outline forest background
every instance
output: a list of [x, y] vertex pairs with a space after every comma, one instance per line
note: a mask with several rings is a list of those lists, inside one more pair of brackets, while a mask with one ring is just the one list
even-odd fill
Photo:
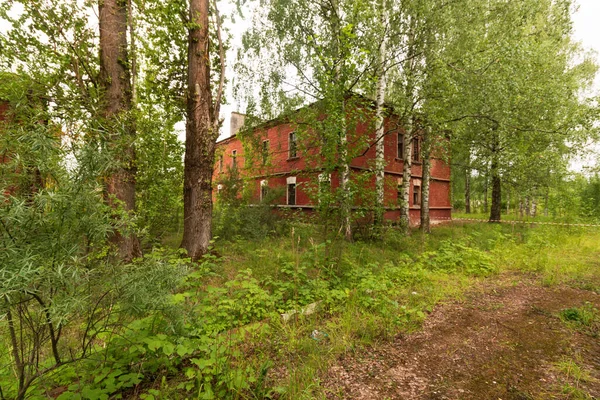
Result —
[[[0, 6], [0, 96], [8, 106], [1, 129], [0, 204], [0, 398], [311, 398], [327, 395], [315, 380], [340, 353], [417, 328], [436, 304], [506, 270], [536, 274], [542, 285], [568, 284], [598, 292], [599, 278], [593, 255], [598, 253], [598, 228], [569, 227], [575, 223], [600, 224], [597, 59], [587, 43], [577, 43], [573, 22], [577, 3], [566, 0], [348, 1], [268, 0], [226, 5], [206, 0], [133, 1], [107, 0], [100, 2], [68, 1], [4, 1]], [[235, 102], [247, 115], [248, 126], [240, 133], [250, 154], [257, 154], [253, 125], [283, 114], [297, 123], [301, 146], [322, 145], [322, 171], [340, 173], [340, 188], [313, 193], [320, 207], [315, 219], [274, 215], [267, 201], [254, 205], [237, 170], [230, 170], [228, 190], [213, 204], [212, 181], [217, 139], [222, 136], [221, 105]], [[490, 221], [561, 222], [566, 228], [518, 224], [429, 227], [425, 171], [420, 232], [407, 224], [412, 140], [422, 139], [425, 165], [433, 143], [451, 143], [445, 150], [452, 167], [453, 209]], [[392, 106], [406, 130], [402, 195], [397, 205], [403, 217], [395, 224], [384, 223], [382, 140], [359, 144], [378, 148], [370, 173], [377, 183], [375, 193], [362, 189], [360, 178], [348, 168], [357, 150], [348, 145], [353, 126], [369, 118], [379, 140], [386, 134], [380, 121]], [[374, 113], [367, 115], [347, 102], [349, 91], [371, 98]], [[317, 99], [318, 106], [297, 114], [292, 111]], [[326, 338], [314, 325], [325, 326]]]

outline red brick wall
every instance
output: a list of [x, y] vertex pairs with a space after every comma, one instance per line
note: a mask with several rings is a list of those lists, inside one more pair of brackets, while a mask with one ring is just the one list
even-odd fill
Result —
[[[312, 204], [308, 188], [315, 186], [318, 179], [318, 172], [304, 172], [308, 168], [317, 167], [319, 149], [303, 145], [298, 137], [298, 158], [289, 158], [289, 133], [295, 130], [288, 122], [281, 124], [265, 128], [259, 131], [255, 138], [259, 154], [254, 154], [250, 157], [245, 157], [243, 145], [236, 135], [218, 143], [216, 162], [213, 178], [216, 184], [223, 179], [224, 175], [233, 164], [232, 153], [237, 150], [237, 164], [243, 176], [248, 174], [245, 163], [252, 164], [251, 173], [253, 177], [252, 182], [253, 199], [257, 201], [260, 197], [260, 181], [267, 180], [270, 188], [282, 188], [284, 194], [277, 204], [286, 204], [285, 190], [287, 177], [295, 176], [297, 184], [296, 189], [296, 206], [308, 206]], [[394, 121], [386, 120], [386, 132], [391, 131], [384, 137], [386, 166], [385, 191], [385, 204], [390, 210], [385, 213], [387, 219], [398, 220], [400, 211], [392, 209], [398, 206], [398, 179], [402, 174], [403, 162], [397, 157], [398, 133], [392, 130], [396, 125]], [[450, 167], [440, 159], [432, 159], [430, 195], [430, 208], [432, 218], [450, 218]], [[356, 173], [371, 168], [375, 157], [375, 146], [367, 147], [366, 142], [374, 142], [375, 134], [368, 123], [364, 122], [357, 125], [353, 139], [351, 135], [349, 142], [359, 142], [362, 147], [351, 149], [352, 153], [359, 155], [350, 163]], [[410, 189], [410, 214], [412, 223], [417, 224], [420, 217], [420, 207], [412, 205], [415, 180], [421, 179], [422, 167], [420, 161], [412, 164], [412, 178]], [[261, 152], [263, 140], [268, 140], [268, 163], [263, 165]], [[331, 181], [332, 188], [339, 187], [339, 180], [336, 174], [332, 174]], [[365, 187], [375, 190], [375, 178], [372, 177]], [[223, 156], [223, 169], [220, 169], [220, 156]], [[254, 149], [256, 146], [248, 146]]]

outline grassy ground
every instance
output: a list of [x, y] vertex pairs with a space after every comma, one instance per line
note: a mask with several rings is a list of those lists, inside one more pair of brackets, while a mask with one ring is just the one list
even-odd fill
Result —
[[[288, 222], [287, 234], [250, 240], [216, 240], [213, 255], [207, 257], [188, 277], [172, 300], [173, 306], [166, 317], [155, 314], [133, 322], [119, 337], [101, 344], [100, 351], [106, 376], [97, 374], [99, 366], [93, 362], [70, 367], [43, 381], [45, 388], [60, 387], [61, 398], [106, 398], [117, 395], [127, 398], [155, 399], [214, 398], [243, 399], [281, 398], [286, 399], [312, 399], [328, 397], [328, 387], [321, 382], [341, 358], [390, 342], [399, 335], [419, 331], [436, 307], [470, 298], [473, 288], [503, 280], [507, 273], [517, 282], [522, 277], [538, 287], [569, 286], [600, 294], [600, 229], [567, 227], [455, 222], [435, 227], [429, 236], [416, 231], [407, 238], [391, 228], [378, 239], [351, 243], [327, 241], [313, 225]], [[567, 359], [557, 367], [576, 373]], [[39, 398], [46, 398], [49, 392], [38, 388]], [[123, 384], [121, 377], [130, 377]]]
[[[279, 312], [287, 312], [318, 300], [323, 301], [320, 311], [310, 316], [299, 316], [287, 324], [273, 317], [268, 323], [270, 333], [252, 339], [260, 351], [245, 361], [257, 363], [271, 359], [268, 384], [277, 388], [284, 398], [298, 399], [324, 396], [318, 379], [340, 355], [390, 339], [401, 332], [411, 332], [418, 328], [434, 306], [443, 302], [462, 298], [468, 290], [483, 280], [491, 280], [507, 271], [532, 274], [540, 285], [549, 286], [565, 284], [600, 292], [600, 230], [591, 228], [539, 227], [481, 224], [447, 224], [436, 228], [430, 236], [424, 236], [417, 232], [405, 239], [392, 230], [381, 241], [340, 244], [335, 257], [327, 258], [323, 247], [309, 228], [296, 228], [293, 235], [289, 237], [250, 242], [218, 243], [217, 250], [223, 255], [222, 276], [232, 278], [240, 268], [248, 268], [268, 286], [268, 282], [293, 282], [294, 288], [276, 304]], [[319, 292], [320, 280], [330, 282], [334, 276], [336, 281], [329, 289]], [[311, 335], [315, 330], [324, 335]]]

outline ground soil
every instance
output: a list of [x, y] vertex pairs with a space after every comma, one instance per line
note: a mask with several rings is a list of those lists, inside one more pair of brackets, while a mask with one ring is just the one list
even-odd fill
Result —
[[[343, 355], [329, 370], [322, 383], [329, 399], [488, 399], [500, 400], [553, 399], [600, 399], [600, 338], [570, 329], [558, 316], [562, 309], [581, 306], [590, 301], [596, 308], [600, 308], [600, 294], [565, 286], [543, 287], [535, 277], [511, 274], [478, 286], [462, 300], [439, 305], [427, 318], [421, 330], [411, 334], [398, 336], [393, 342], [382, 343], [356, 353]], [[560, 362], [571, 361], [582, 367], [588, 376], [578, 380], [575, 373], [558, 367]]]

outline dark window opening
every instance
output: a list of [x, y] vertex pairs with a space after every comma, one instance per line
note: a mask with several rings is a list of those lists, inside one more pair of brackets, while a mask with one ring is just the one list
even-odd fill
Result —
[[219, 158], [219, 172], [223, 172], [224, 164], [224, 159], [223, 155], [220, 155]]
[[420, 142], [418, 138], [414, 138], [413, 141], [413, 150], [412, 159], [414, 162], [418, 162], [420, 159]]
[[297, 142], [296, 133], [294, 132], [290, 132], [289, 135], [289, 158], [293, 158], [297, 157]]
[[419, 206], [421, 203], [421, 187], [419, 186], [413, 186], [413, 205], [415, 206]]
[[397, 158], [404, 160], [404, 134], [398, 133], [397, 138], [398, 142], [397, 143]]
[[292, 183], [287, 185], [287, 204], [290, 205], [296, 205], [296, 183]]
[[232, 153], [231, 158], [232, 156], [232, 168], [236, 168], [237, 164], [237, 150], [233, 150]]

